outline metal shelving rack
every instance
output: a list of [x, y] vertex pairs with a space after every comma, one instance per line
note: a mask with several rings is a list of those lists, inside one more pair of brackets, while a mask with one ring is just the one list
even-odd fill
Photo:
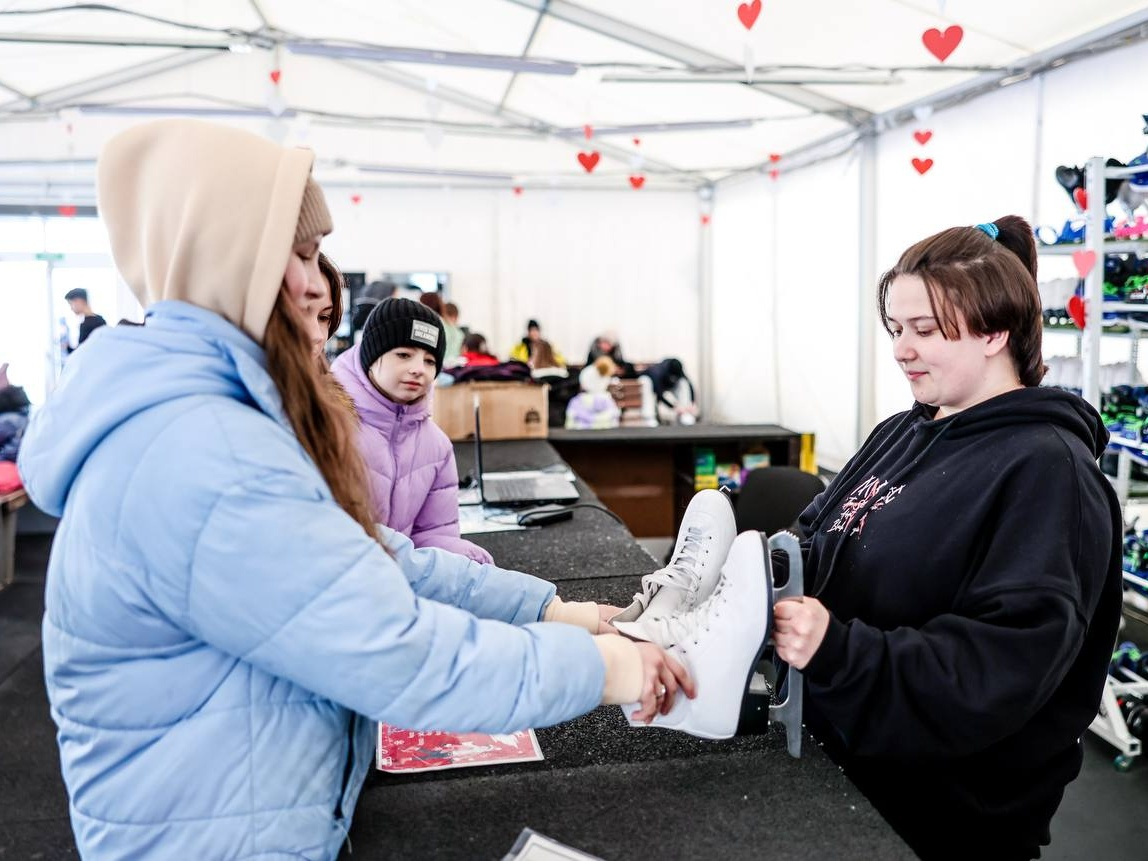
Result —
[[[1085, 325], [1080, 339], [1083, 377], [1083, 396], [1095, 409], [1100, 410], [1100, 345], [1104, 322], [1104, 312], [1148, 312], [1148, 304], [1103, 303], [1104, 260], [1107, 253], [1148, 253], [1148, 240], [1109, 240], [1105, 238], [1104, 225], [1106, 216], [1105, 183], [1107, 179], [1125, 178], [1144, 171], [1143, 167], [1108, 168], [1104, 157], [1093, 157], [1086, 163], [1085, 184], [1087, 197], [1085, 244], [1042, 249], [1042, 253], [1071, 254], [1081, 249], [1095, 253], [1097, 259], [1085, 279]], [[1127, 771], [1142, 751], [1141, 742], [1129, 732], [1117, 702], [1120, 696], [1148, 696], [1148, 681], [1125, 670], [1125, 680], [1108, 675], [1099, 713], [1090, 726], [1091, 730], [1120, 750], [1113, 763], [1119, 771]], [[1148, 443], [1113, 435], [1109, 445], [1118, 451], [1117, 492], [1122, 506], [1127, 503], [1133, 459], [1148, 465]], [[1133, 330], [1131, 339], [1132, 363], [1138, 360], [1139, 330]], [[1148, 587], [1148, 581], [1124, 571], [1125, 582]]]

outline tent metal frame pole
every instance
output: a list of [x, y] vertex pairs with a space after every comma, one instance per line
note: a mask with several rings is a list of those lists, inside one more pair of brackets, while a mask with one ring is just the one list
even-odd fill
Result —
[[[738, 65], [727, 57], [713, 54], [586, 8], [565, 0], [507, 0], [517, 5], [540, 11], [554, 18], [615, 40], [693, 67], [725, 66]], [[776, 87], [766, 83], [750, 83], [745, 86], [786, 102], [818, 113], [835, 115], [852, 126], [861, 125], [873, 115], [869, 111], [799, 86]]]
[[876, 341], [877, 311], [873, 296], [876, 282], [877, 158], [877, 136], [873, 132], [862, 135], [860, 143], [859, 178], [858, 291], [858, 322], [857, 409], [855, 433], [855, 444], [858, 448], [876, 423]]

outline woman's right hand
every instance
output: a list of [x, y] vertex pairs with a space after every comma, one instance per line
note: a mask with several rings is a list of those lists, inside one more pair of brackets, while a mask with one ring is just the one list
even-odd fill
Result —
[[630, 715], [633, 720], [649, 724], [659, 712], [664, 715], [669, 713], [679, 689], [692, 699], [696, 696], [696, 687], [693, 680], [683, 665], [661, 647], [649, 642], [636, 642], [643, 663], [643, 684], [639, 710]]

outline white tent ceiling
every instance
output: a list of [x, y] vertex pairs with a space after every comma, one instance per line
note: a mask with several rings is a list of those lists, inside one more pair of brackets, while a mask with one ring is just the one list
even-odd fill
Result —
[[[51, 0], [0, 0], [0, 196], [7, 201], [15, 188], [90, 184], [93, 161], [104, 141], [118, 129], [158, 114], [186, 112], [240, 125], [317, 151], [319, 179], [346, 185], [435, 184], [620, 188], [639, 173], [650, 190], [695, 187], [768, 164], [770, 153], [781, 154], [783, 167], [812, 145], [839, 137], [843, 144], [896, 118], [907, 107], [958, 98], [1116, 43], [1142, 38], [1148, 12], [1137, 0], [1104, 0], [1084, 4], [1067, 0], [824, 0], [816, 4], [766, 0], [751, 31], [738, 22], [738, 1], [651, 0], [622, 4], [605, 0], [377, 0], [124, 0], [116, 4], [49, 5]], [[957, 24], [965, 31], [961, 45], [942, 63], [921, 44], [924, 31]], [[514, 60], [559, 66], [564, 75], [512, 70]], [[592, 175], [582, 169], [576, 156], [595, 151], [602, 157]]]

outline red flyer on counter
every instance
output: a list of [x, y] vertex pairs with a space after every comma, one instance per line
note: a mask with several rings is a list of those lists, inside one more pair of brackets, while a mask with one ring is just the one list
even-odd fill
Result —
[[420, 772], [473, 766], [503, 764], [542, 760], [543, 756], [533, 729], [509, 734], [427, 732], [404, 730], [380, 723], [377, 753], [377, 769], [391, 773]]

